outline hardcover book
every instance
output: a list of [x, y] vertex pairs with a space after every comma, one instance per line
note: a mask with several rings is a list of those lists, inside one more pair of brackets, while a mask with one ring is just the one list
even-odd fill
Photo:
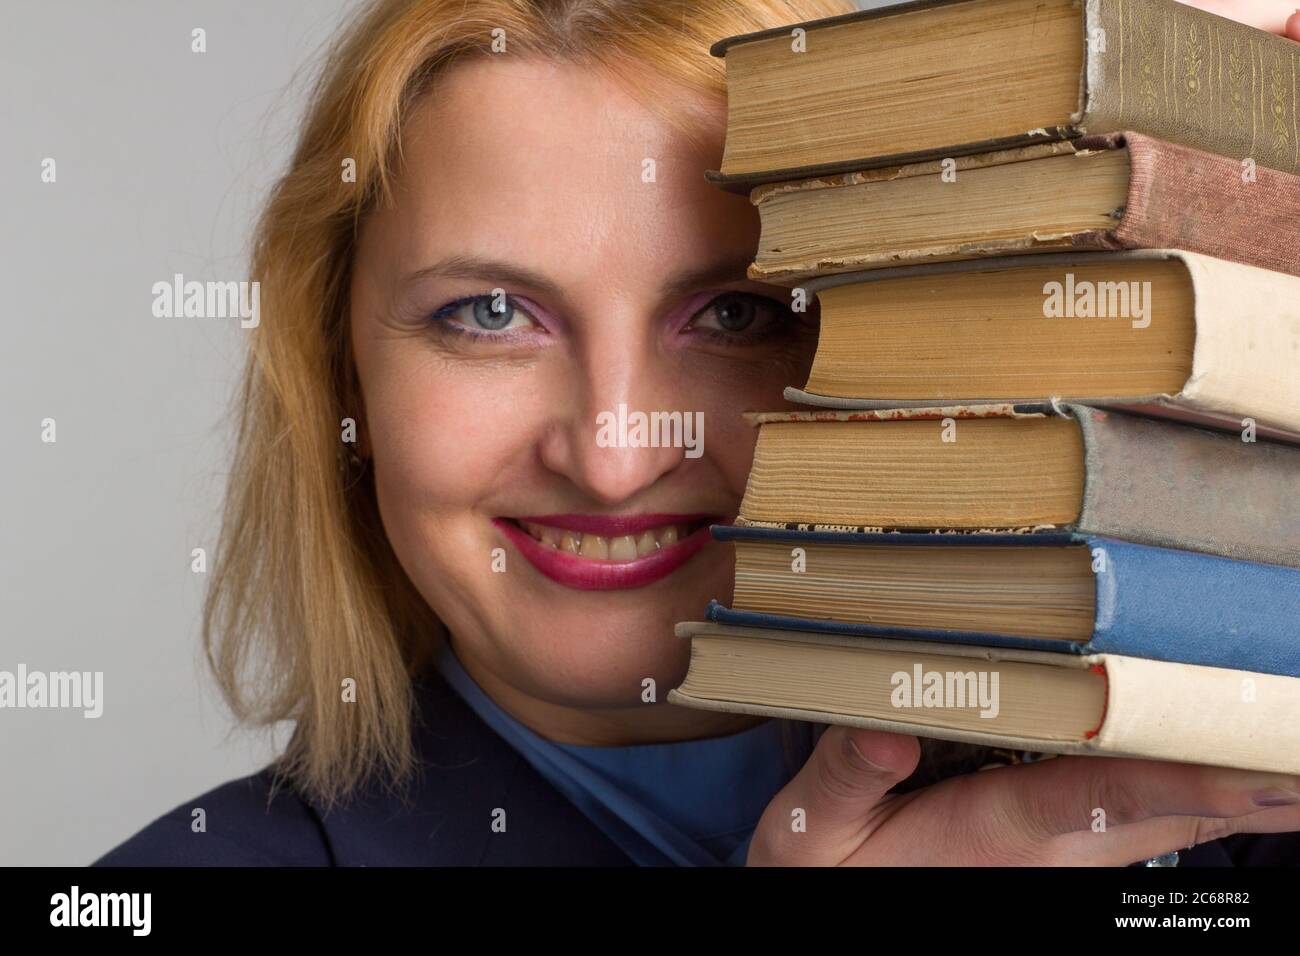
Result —
[[1049, 254], [870, 271], [814, 280], [806, 285], [820, 304], [820, 330], [816, 355], [804, 390], [787, 390], [787, 399], [825, 407], [859, 408], [1038, 400], [1047, 395], [1078, 403], [1133, 407], [1145, 413], [1198, 421], [1241, 432], [1250, 419], [1264, 437], [1300, 441], [1300, 278], [1177, 250], [1114, 253]]
[[711, 601], [706, 617], [714, 622], [749, 626], [993, 645], [1081, 654], [1107, 653], [1300, 677], [1300, 569], [1249, 562], [1086, 535], [1056, 534], [1027, 535], [792, 532], [772, 529], [719, 525], [712, 528], [715, 539], [734, 542], [736, 551], [735, 589], [731, 608]]
[[1263, 168], [1249, 169], [1239, 161], [1133, 133], [1125, 133], [796, 181], [759, 187], [750, 196], [761, 216], [760, 243], [748, 276], [768, 283], [793, 286], [811, 277], [903, 265], [1055, 251], [1176, 248], [1293, 275], [1300, 274], [1300, 246], [1296, 242], [1296, 213], [1300, 206], [1300, 177]]
[[753, 463], [736, 524], [828, 531], [1065, 530], [1264, 563], [1300, 567], [1300, 448], [1278, 442], [1244, 442], [1240, 437], [1180, 424], [1075, 405], [1061, 407], [993, 405], [932, 408], [751, 413], [747, 417], [760, 428]]
[[666, 694], [670, 703], [703, 709], [838, 724], [1015, 749], [1054, 753], [1140, 757], [1269, 772], [1300, 773], [1300, 679], [1107, 654], [1069, 655], [1015, 649], [904, 641], [687, 622], [677, 625], [676, 635], [691, 642], [690, 666], [683, 683]]
[[729, 37], [713, 45], [711, 52], [726, 59], [729, 122], [721, 170], [709, 174], [712, 181], [739, 192], [753, 185], [926, 160], [1127, 129], [1283, 171], [1300, 173], [1300, 135], [1296, 108], [1299, 48], [1291, 41], [1170, 0], [925, 0]]

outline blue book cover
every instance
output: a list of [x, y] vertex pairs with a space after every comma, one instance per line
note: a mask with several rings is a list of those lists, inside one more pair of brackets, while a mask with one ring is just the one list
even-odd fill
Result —
[[1030, 534], [937, 534], [808, 532], [718, 525], [711, 530], [718, 541], [771, 540], [853, 544], [1037, 547], [1081, 542], [1093, 550], [1096, 592], [1094, 629], [1090, 640], [1080, 641], [830, 621], [732, 610], [712, 600], [707, 611], [709, 621], [746, 626], [918, 639], [1084, 654], [1104, 653], [1300, 677], [1300, 569], [1225, 558], [1201, 553], [1141, 545], [1110, 538], [1066, 533]]

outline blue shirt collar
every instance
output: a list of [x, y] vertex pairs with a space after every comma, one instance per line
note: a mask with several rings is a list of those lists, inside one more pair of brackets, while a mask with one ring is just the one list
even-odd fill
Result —
[[783, 720], [770, 720], [742, 732], [722, 737], [645, 745], [593, 746], [550, 742], [509, 715], [478, 686], [461, 665], [448, 643], [444, 643], [438, 662], [440, 671], [469, 707], [639, 863], [646, 865], [743, 865], [749, 838], [766, 805], [793, 775], [784, 757]]

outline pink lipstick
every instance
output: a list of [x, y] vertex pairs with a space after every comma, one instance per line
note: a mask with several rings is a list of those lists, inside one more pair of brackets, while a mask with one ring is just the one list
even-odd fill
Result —
[[613, 516], [570, 514], [550, 515], [492, 519], [494, 523], [540, 573], [562, 585], [581, 590], [629, 589], [645, 586], [672, 574], [710, 541], [709, 524], [719, 520], [715, 514], [648, 514]]

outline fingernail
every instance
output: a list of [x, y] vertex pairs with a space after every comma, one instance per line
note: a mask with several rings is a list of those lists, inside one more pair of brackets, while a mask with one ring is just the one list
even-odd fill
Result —
[[1253, 802], [1256, 806], [1265, 807], [1279, 807], [1300, 804], [1300, 793], [1292, 791], [1277, 789], [1257, 791], [1252, 797]]
[[846, 750], [850, 759], [858, 762], [873, 771], [880, 773], [888, 773], [889, 769], [880, 766], [866, 757], [858, 747], [852, 736], [846, 734], [845, 739]]

